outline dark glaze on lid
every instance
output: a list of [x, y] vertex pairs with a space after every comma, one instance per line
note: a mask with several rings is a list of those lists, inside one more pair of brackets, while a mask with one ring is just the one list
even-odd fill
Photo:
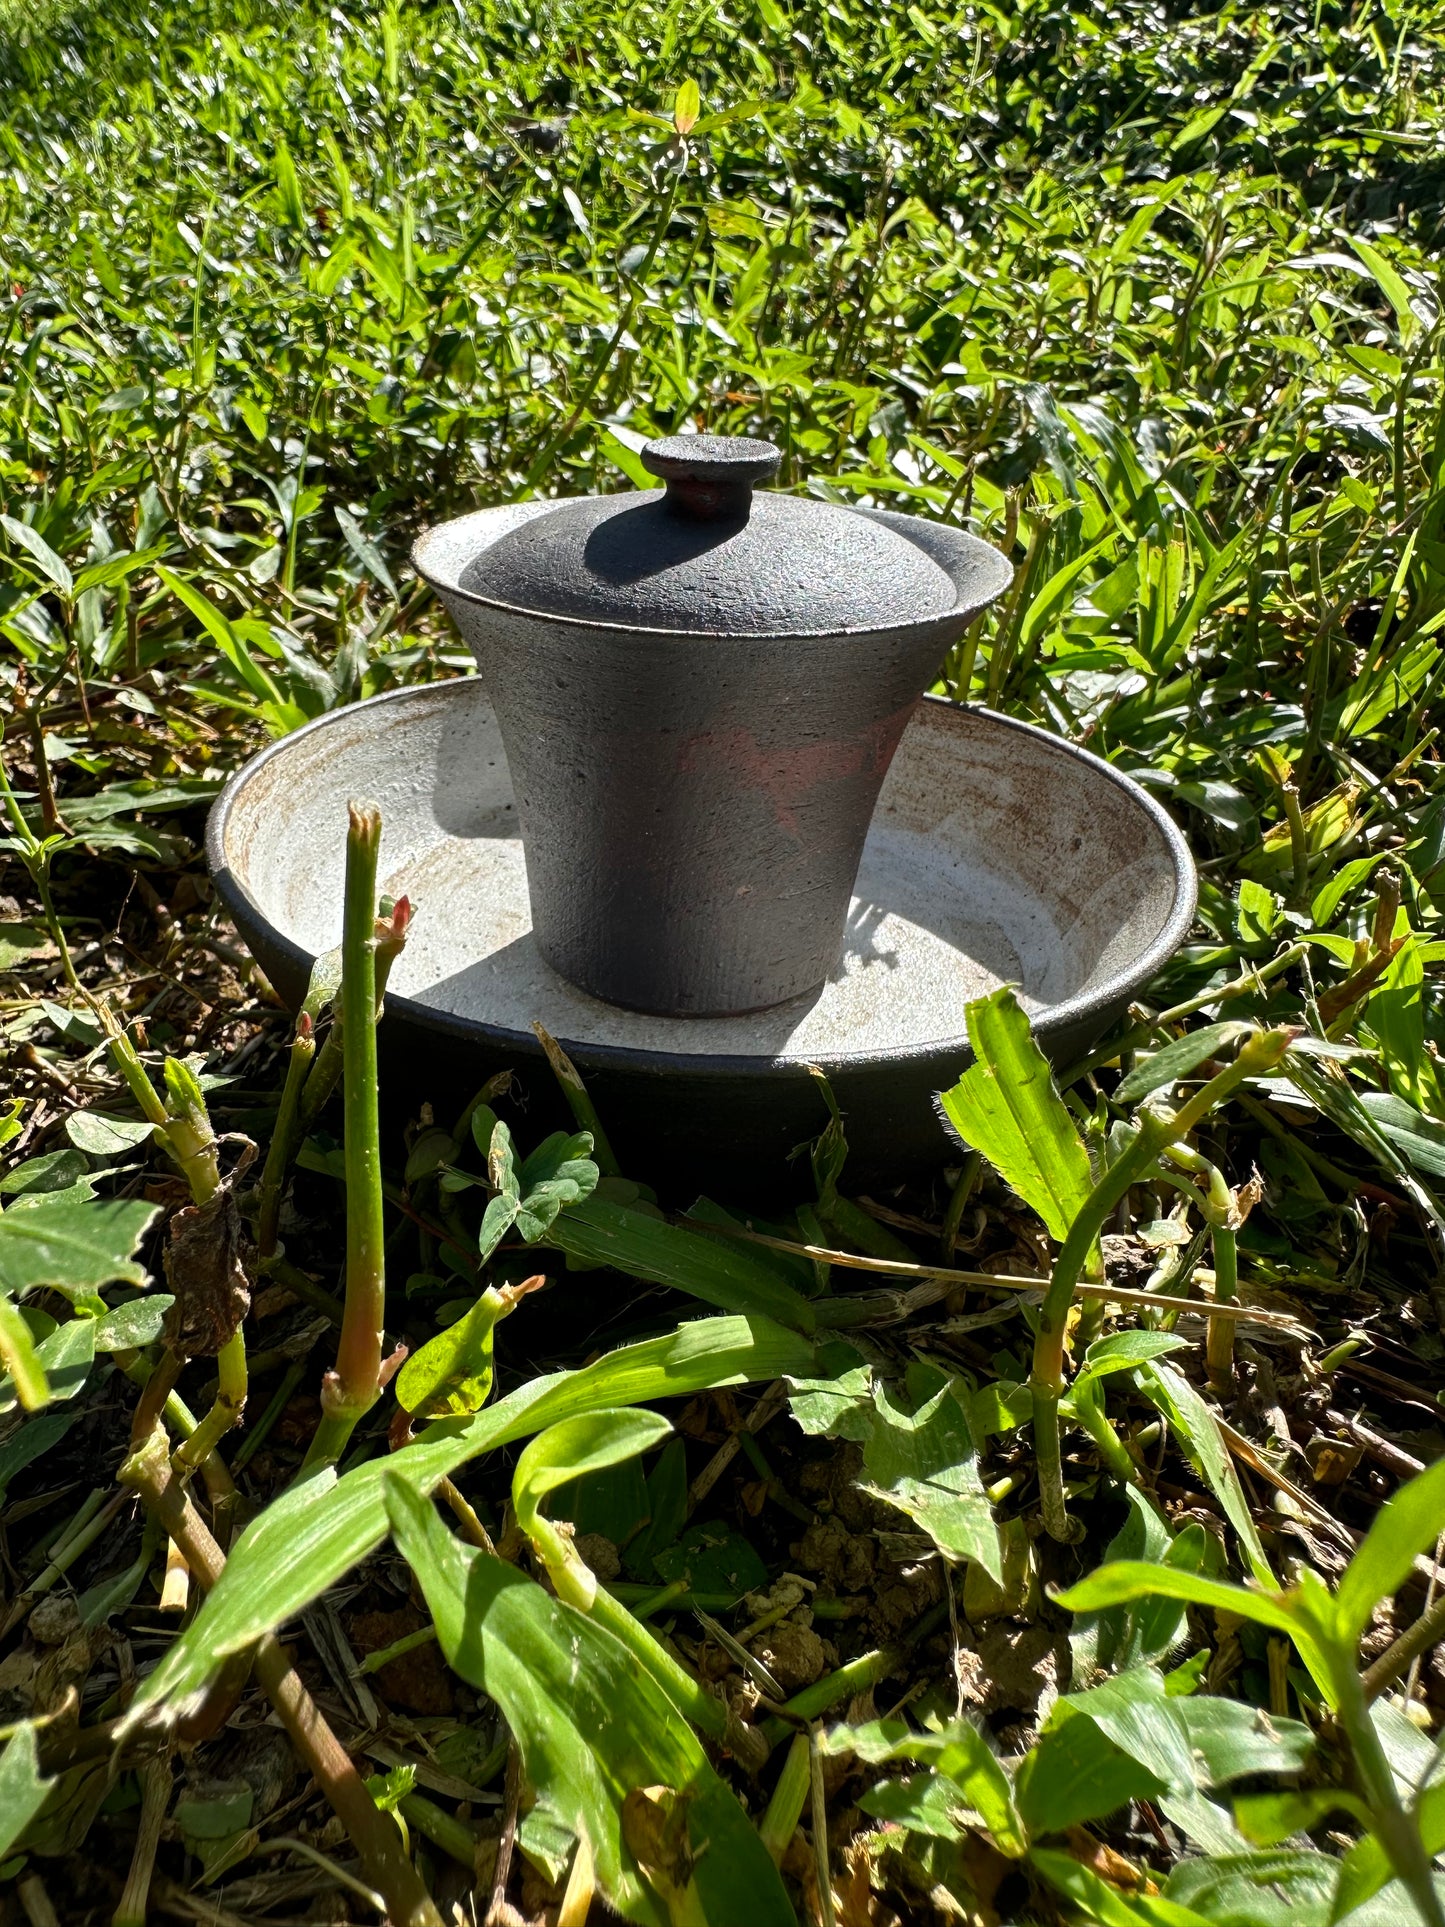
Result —
[[904, 627], [946, 615], [958, 601], [954, 579], [917, 543], [862, 513], [825, 501], [753, 488], [776, 472], [781, 454], [766, 440], [696, 435], [667, 437], [644, 445], [641, 462], [666, 488], [566, 500], [501, 537], [463, 571], [461, 589], [513, 608], [627, 628], [715, 635], [812, 635]]

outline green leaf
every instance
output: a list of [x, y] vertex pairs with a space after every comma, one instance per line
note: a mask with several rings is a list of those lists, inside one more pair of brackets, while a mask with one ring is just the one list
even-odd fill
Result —
[[1167, 1597], [1252, 1620], [1294, 1638], [1299, 1629], [1296, 1618], [1278, 1591], [1267, 1593], [1194, 1573], [1140, 1561], [1122, 1560], [1105, 1565], [1054, 1596], [1059, 1605], [1072, 1612], [1094, 1611], [1150, 1596]]
[[1037, 1847], [1029, 1855], [1030, 1864], [1083, 1911], [1085, 1919], [1100, 1923], [1100, 1927], [1214, 1927], [1213, 1920], [1174, 1901], [1155, 1896], [1125, 1896], [1069, 1854]]
[[1050, 1727], [1026, 1756], [1015, 1778], [1015, 1799], [1030, 1840], [1107, 1816], [1135, 1799], [1155, 1799], [1167, 1790], [1168, 1782], [1122, 1751], [1092, 1719], [1066, 1716]]
[[66, 1134], [77, 1148], [93, 1157], [106, 1158], [121, 1156], [147, 1140], [156, 1127], [148, 1121], [106, 1117], [98, 1112], [78, 1111], [70, 1113], [66, 1120]]
[[1195, 1470], [1218, 1499], [1241, 1542], [1254, 1577], [1262, 1584], [1272, 1584], [1274, 1577], [1228, 1449], [1213, 1411], [1182, 1373], [1168, 1365], [1155, 1362], [1140, 1368], [1139, 1387], [1164, 1413]]
[[1009, 1778], [983, 1735], [965, 1720], [934, 1730], [915, 1732], [901, 1720], [889, 1719], [833, 1728], [821, 1744], [821, 1750], [834, 1757], [852, 1754], [870, 1765], [901, 1759], [924, 1763], [952, 1783], [965, 1806], [977, 1813], [1004, 1854], [1020, 1858], [1028, 1844], [1014, 1800]]
[[1133, 1668], [1080, 1693], [1058, 1699], [1045, 1725], [1045, 1735], [1061, 1724], [1083, 1718], [1091, 1720], [1113, 1744], [1153, 1774], [1170, 1791], [1187, 1792], [1194, 1790], [1195, 1778], [1192, 1757], [1176, 1714], [1179, 1702], [1168, 1696], [1162, 1674], [1153, 1665]]
[[8, 1855], [50, 1795], [56, 1782], [42, 1779], [39, 1773], [34, 1724], [25, 1721], [20, 1723], [0, 1754], [0, 1856]]
[[1155, 1091], [1189, 1076], [1230, 1042], [1254, 1028], [1249, 1023], [1229, 1019], [1193, 1030], [1148, 1057], [1123, 1079], [1114, 1092], [1115, 1102], [1134, 1103]]
[[355, 520], [346, 510], [338, 506], [334, 510], [337, 523], [347, 544], [365, 571], [384, 589], [394, 602], [401, 601], [397, 589], [388, 567], [380, 551]]
[[[791, 1411], [800, 1428], [809, 1436], [846, 1439], [862, 1443], [872, 1436], [874, 1415], [873, 1369], [868, 1363], [857, 1363], [841, 1369], [834, 1377], [788, 1380]], [[850, 1346], [837, 1347], [845, 1359], [857, 1359], [858, 1355]]]
[[1254, 1846], [1271, 1847], [1282, 1844], [1298, 1833], [1307, 1832], [1320, 1825], [1334, 1812], [1344, 1812], [1368, 1828], [1370, 1821], [1369, 1808], [1357, 1795], [1341, 1789], [1317, 1788], [1301, 1791], [1270, 1792], [1237, 1797], [1234, 1803], [1234, 1815], [1237, 1828]]
[[[445, 1656], [462, 1677], [496, 1702], [516, 1740], [528, 1781], [551, 1811], [589, 1844], [602, 1895], [630, 1920], [661, 1925], [671, 1918], [728, 1927], [745, 1920], [763, 1927], [796, 1927], [793, 1911], [762, 1840], [658, 1685], [596, 1620], [554, 1598], [495, 1555], [462, 1546], [446, 1529], [430, 1504], [391, 1470], [382, 1489], [399, 1548], [422, 1586]], [[643, 1788], [665, 1789], [664, 1808], [677, 1837], [675, 1856], [659, 1851], [639, 1803]]]
[[1445, 1521], [1445, 1459], [1440, 1459], [1401, 1488], [1375, 1516], [1364, 1540], [1341, 1577], [1333, 1603], [1340, 1640], [1354, 1647], [1370, 1622], [1376, 1605], [1394, 1596], [1410, 1572], [1417, 1556], [1435, 1543]]
[[699, 89], [695, 80], [690, 78], [681, 83], [675, 98], [672, 117], [674, 128], [679, 135], [686, 136], [692, 131], [698, 120], [701, 106]]
[[147, 1273], [130, 1256], [157, 1216], [158, 1207], [138, 1201], [92, 1199], [85, 1186], [40, 1196], [0, 1213], [0, 1288], [16, 1296], [46, 1286], [68, 1291], [94, 1290], [110, 1282], [144, 1285]]
[[40, 1193], [75, 1190], [81, 1196], [92, 1196], [92, 1187], [83, 1183], [89, 1168], [88, 1160], [76, 1149], [63, 1149], [23, 1161], [0, 1178], [0, 1195], [29, 1196]]
[[770, 1317], [806, 1333], [816, 1324], [813, 1306], [802, 1294], [780, 1281], [776, 1268], [752, 1254], [744, 1243], [724, 1244], [718, 1239], [664, 1222], [595, 1194], [580, 1204], [563, 1210], [547, 1233], [546, 1242], [572, 1257], [672, 1287], [725, 1310]]
[[666, 1584], [685, 1583], [693, 1592], [729, 1596], [735, 1601], [768, 1585], [769, 1573], [756, 1551], [737, 1530], [713, 1521], [694, 1522], [672, 1545], [659, 1549], [652, 1562], [658, 1578]]
[[1394, 312], [1402, 340], [1408, 344], [1419, 330], [1420, 322], [1412, 306], [1408, 284], [1386, 259], [1379, 249], [1355, 235], [1351, 235], [1348, 242], [1368, 269]]
[[1050, 1066], [1035, 1042], [1027, 1017], [1007, 985], [988, 997], [969, 1003], [966, 1014], [969, 1036], [977, 1061], [938, 1101], [945, 1120], [965, 1145], [980, 1152], [1043, 1220], [1052, 1237], [1062, 1242], [1094, 1184], [1088, 1158], [1072, 1116], [1054, 1088]]
[[585, 1612], [591, 1610], [596, 1594], [596, 1579], [576, 1551], [571, 1535], [562, 1533], [539, 1511], [544, 1497], [575, 1478], [623, 1463], [653, 1448], [671, 1433], [672, 1427], [663, 1416], [645, 1410], [605, 1409], [561, 1421], [535, 1436], [520, 1454], [513, 1478], [513, 1506], [518, 1525], [536, 1547], [558, 1596]]
[[406, 1359], [396, 1379], [396, 1397], [402, 1408], [415, 1418], [432, 1419], [447, 1416], [470, 1416], [485, 1404], [493, 1380], [493, 1347], [496, 1322], [512, 1308], [500, 1291], [488, 1287], [469, 1310]]
[[1095, 1340], [1089, 1347], [1073, 1382], [1074, 1389], [1082, 1382], [1126, 1370], [1189, 1347], [1189, 1341], [1170, 1333], [1139, 1330], [1129, 1330]]
[[954, 1380], [936, 1368], [915, 1363], [908, 1372], [909, 1392], [918, 1402], [912, 1413], [895, 1404], [883, 1384], [878, 1386], [871, 1434], [862, 1450], [867, 1482], [863, 1488], [907, 1514], [928, 1533], [948, 1560], [976, 1560], [1000, 1586], [1003, 1580], [1003, 1563], [996, 1525], [983, 1487], [965, 1405]]
[[0, 525], [13, 540], [21, 545], [37, 563], [47, 579], [63, 597], [68, 598], [73, 594], [73, 579], [69, 567], [32, 526], [5, 514], [0, 514]]
[[[47, 1385], [46, 1402], [64, 1402], [74, 1397], [83, 1387], [93, 1365], [95, 1353], [95, 1319], [83, 1316], [71, 1319], [59, 1325], [34, 1347], [34, 1360], [42, 1368]], [[35, 1409], [23, 1395], [26, 1386], [7, 1376], [0, 1376], [0, 1415], [13, 1410], [18, 1402], [29, 1409]]]
[[1306, 1764], [1315, 1747], [1314, 1735], [1304, 1723], [1272, 1715], [1264, 1709], [1233, 1700], [1202, 1695], [1176, 1696], [1168, 1701], [1195, 1757], [1196, 1775], [1202, 1786], [1212, 1789], [1253, 1774], [1297, 1772]]
[[[1185, 1617], [1183, 1605], [1150, 1599], [1080, 1615], [1070, 1636], [1074, 1681], [1081, 1686], [1089, 1683], [1095, 1675], [1162, 1658], [1179, 1639]], [[1174, 1546], [1166, 1525], [1150, 1501], [1133, 1485], [1124, 1488], [1129, 1511], [1122, 1527], [1106, 1549], [1106, 1561], [1138, 1561], [1156, 1564], [1173, 1554]]]
[[59, 1442], [81, 1414], [77, 1412], [59, 1412], [33, 1418], [19, 1426], [0, 1446], [0, 1506], [3, 1506], [6, 1489], [19, 1473]]
[[155, 1342], [159, 1338], [167, 1313], [174, 1302], [172, 1295], [161, 1293], [149, 1293], [145, 1296], [118, 1307], [94, 1319], [95, 1352], [102, 1353], [141, 1348]]
[[1247, 1922], [1249, 1927], [1325, 1927], [1330, 1918], [1340, 1863], [1321, 1853], [1275, 1851], [1233, 1856], [1218, 1855], [1189, 1859], [1176, 1866], [1165, 1885], [1165, 1894], [1170, 1903], [1196, 1907], [1209, 1923]]
[[1415, 1167], [1435, 1177], [1445, 1177], [1445, 1125], [1425, 1116], [1405, 1098], [1388, 1092], [1361, 1090], [1356, 1094], [1358, 1101], [1382, 1134], [1403, 1152]]
[[339, 1479], [328, 1473], [297, 1483], [253, 1521], [233, 1547], [225, 1571], [195, 1618], [140, 1689], [135, 1706], [193, 1692], [209, 1678], [218, 1661], [299, 1613], [384, 1541], [387, 1529], [380, 1475], [389, 1468], [424, 1493], [471, 1459], [578, 1413], [694, 1394], [706, 1389], [808, 1372], [815, 1362], [812, 1348], [804, 1338], [764, 1319], [714, 1318], [683, 1325], [673, 1332], [613, 1351], [580, 1370], [533, 1378], [464, 1424], [453, 1420], [383, 1461], [368, 1461]]

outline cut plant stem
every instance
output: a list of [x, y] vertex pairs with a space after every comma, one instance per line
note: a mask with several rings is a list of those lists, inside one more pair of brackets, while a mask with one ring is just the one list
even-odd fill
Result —
[[172, 1788], [172, 1769], [168, 1754], [149, 1759], [140, 1770], [141, 1802], [130, 1868], [121, 1899], [112, 1917], [112, 1927], [147, 1927], [149, 1896], [155, 1857]]
[[1093, 1188], [1072, 1224], [1058, 1255], [1039, 1316], [1030, 1380], [1033, 1397], [1033, 1423], [1043, 1521], [1051, 1537], [1066, 1543], [1074, 1536], [1063, 1489], [1059, 1402], [1062, 1395], [1068, 1315], [1088, 1256], [1116, 1206], [1156, 1163], [1164, 1149], [1193, 1129], [1247, 1077], [1265, 1074], [1278, 1064], [1294, 1034], [1286, 1029], [1253, 1033], [1244, 1040], [1236, 1059], [1174, 1113], [1144, 1112], [1134, 1139]]
[[1373, 1701], [1409, 1668], [1415, 1660], [1445, 1639], [1445, 1593], [1441, 1593], [1423, 1614], [1380, 1655], [1361, 1675], [1361, 1686], [1367, 1701]]
[[759, 1831], [764, 1844], [775, 1864], [780, 1865], [797, 1829], [811, 1786], [811, 1744], [808, 1734], [798, 1733], [792, 1741], [767, 1808], [759, 1824]]
[[346, 1182], [346, 1278], [344, 1311], [335, 1368], [322, 1383], [322, 1415], [305, 1460], [304, 1470], [338, 1461], [357, 1423], [380, 1397], [385, 1306], [385, 1245], [380, 1147], [375, 1013], [377, 989], [376, 882], [382, 818], [374, 806], [350, 804], [343, 932], [343, 1007], [353, 1015], [344, 1026], [344, 1151]]
[[[396, 1822], [377, 1807], [359, 1774], [274, 1636], [267, 1634], [255, 1647], [255, 1670], [288, 1735], [345, 1826], [368, 1880], [385, 1899], [392, 1927], [443, 1927], [442, 1918], [406, 1854]], [[130, 1454], [119, 1472], [122, 1484], [138, 1493], [148, 1510], [184, 1554], [194, 1579], [209, 1592], [226, 1566], [223, 1553], [197, 1513], [184, 1484], [171, 1467], [165, 1433], [157, 1426]]]

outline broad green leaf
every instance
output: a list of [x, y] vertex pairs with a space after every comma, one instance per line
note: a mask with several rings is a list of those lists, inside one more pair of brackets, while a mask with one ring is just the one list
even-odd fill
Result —
[[1363, 1090], [1357, 1093], [1358, 1100], [1383, 1135], [1402, 1151], [1415, 1167], [1433, 1176], [1445, 1178], [1445, 1125], [1424, 1115], [1408, 1100], [1393, 1093]]
[[69, 598], [73, 592], [72, 572], [64, 561], [31, 525], [5, 514], [0, 514], [0, 525], [12, 539], [25, 549], [36, 562], [47, 579], [62, 596]]
[[1376, 1604], [1396, 1594], [1420, 1553], [1432, 1546], [1445, 1526], [1445, 1459], [1440, 1459], [1405, 1485], [1376, 1514], [1363, 1541], [1340, 1579], [1335, 1598], [1335, 1614], [1340, 1640], [1354, 1647], [1370, 1622]]
[[1358, 1796], [1344, 1789], [1316, 1788], [1302, 1791], [1273, 1792], [1240, 1796], [1234, 1801], [1234, 1815], [1237, 1827], [1251, 1844], [1262, 1847], [1277, 1847], [1299, 1833], [1313, 1830], [1336, 1812], [1345, 1812], [1368, 1829], [1369, 1809]]
[[1331, 1912], [1340, 1863], [1323, 1854], [1283, 1849], [1246, 1855], [1194, 1858], [1181, 1862], [1172, 1872], [1163, 1891], [1170, 1902], [1195, 1907], [1208, 1923], [1245, 1922], [1251, 1927], [1327, 1927]]
[[973, 1821], [967, 1801], [948, 1778], [932, 1773], [918, 1773], [895, 1778], [883, 1778], [873, 1783], [858, 1799], [859, 1809], [871, 1817], [913, 1833], [951, 1841], [966, 1839]]
[[675, 97], [672, 119], [674, 128], [679, 135], [686, 136], [692, 131], [699, 118], [701, 105], [699, 88], [695, 80], [690, 78], [682, 82]]
[[1016, 1858], [1025, 1852], [1027, 1843], [1008, 1777], [982, 1733], [965, 1720], [935, 1730], [913, 1731], [902, 1720], [892, 1719], [832, 1728], [821, 1747], [834, 1757], [851, 1753], [871, 1765], [899, 1759], [925, 1763], [952, 1784], [963, 1804], [982, 1819], [1002, 1852]]
[[653, 1567], [658, 1578], [666, 1584], [685, 1583], [691, 1591], [729, 1597], [733, 1602], [768, 1585], [769, 1573], [755, 1549], [736, 1529], [713, 1520], [691, 1524], [673, 1543], [654, 1554]]
[[1128, 1330], [1095, 1340], [1089, 1347], [1073, 1382], [1075, 1388], [1083, 1381], [1126, 1370], [1189, 1347], [1189, 1341], [1170, 1333], [1141, 1330]]
[[1243, 1021], [1229, 1020], [1204, 1026], [1190, 1032], [1154, 1053], [1142, 1062], [1121, 1081], [1113, 1095], [1118, 1103], [1134, 1103], [1155, 1091], [1189, 1076], [1234, 1039], [1254, 1028]]
[[1196, 1784], [1192, 1758], [1176, 1713], [1178, 1702], [1168, 1696], [1162, 1674], [1154, 1666], [1138, 1666], [1081, 1692], [1057, 1700], [1045, 1726], [1045, 1734], [1067, 1722], [1090, 1719], [1111, 1742], [1154, 1775], [1170, 1791], [1189, 1792]]
[[1099, 1923], [1099, 1927], [1215, 1927], [1211, 1917], [1194, 1912], [1179, 1903], [1159, 1896], [1124, 1895], [1069, 1854], [1036, 1847], [1029, 1855], [1030, 1864], [1081, 1910], [1084, 1919]]
[[94, 1345], [96, 1352], [103, 1353], [140, 1348], [155, 1342], [160, 1335], [167, 1313], [174, 1302], [172, 1295], [161, 1293], [149, 1293], [145, 1296], [118, 1307], [94, 1319]]
[[559, 1598], [584, 1611], [591, 1610], [597, 1591], [596, 1577], [577, 1554], [571, 1535], [562, 1533], [540, 1513], [541, 1500], [576, 1477], [612, 1466], [647, 1452], [669, 1435], [673, 1427], [661, 1415], [643, 1410], [605, 1409], [561, 1421], [535, 1436], [521, 1452], [513, 1477], [513, 1506], [518, 1525], [536, 1547]]
[[147, 1274], [131, 1255], [157, 1215], [158, 1207], [138, 1201], [94, 1199], [83, 1186], [42, 1196], [0, 1214], [0, 1288], [17, 1296], [47, 1286], [67, 1291], [95, 1290], [113, 1281], [143, 1286]]
[[[1394, 1870], [1377, 1836], [1370, 1834], [1355, 1845], [1344, 1858], [1339, 1869], [1339, 1883], [1332, 1921], [1344, 1920], [1392, 1881]], [[1432, 1859], [1445, 1850], [1445, 1781], [1436, 1781], [1424, 1789], [1412, 1809], [1427, 1855]]]
[[1030, 1840], [1103, 1818], [1136, 1799], [1155, 1799], [1168, 1790], [1169, 1783], [1117, 1746], [1092, 1719], [1065, 1715], [1049, 1728], [1026, 1756], [1015, 1777], [1015, 1799]]
[[84, 1183], [89, 1167], [88, 1159], [78, 1150], [71, 1148], [56, 1151], [23, 1161], [9, 1170], [0, 1180], [0, 1195], [30, 1197], [36, 1194], [74, 1190], [78, 1196], [93, 1196], [93, 1187]]
[[1233, 1700], [1202, 1694], [1171, 1697], [1168, 1703], [1194, 1754], [1196, 1778], [1203, 1787], [1216, 1788], [1252, 1774], [1297, 1772], [1306, 1764], [1315, 1747], [1314, 1735], [1304, 1723], [1270, 1714], [1264, 1709]]
[[743, 1242], [725, 1245], [718, 1239], [663, 1222], [594, 1194], [577, 1206], [564, 1209], [547, 1233], [546, 1242], [572, 1257], [678, 1289], [724, 1310], [768, 1317], [807, 1333], [817, 1323], [812, 1303], [800, 1293], [780, 1281], [776, 1268], [752, 1254]]
[[90, 1156], [104, 1158], [120, 1156], [137, 1147], [151, 1136], [156, 1126], [147, 1121], [107, 1117], [97, 1112], [79, 1111], [70, 1113], [66, 1120], [66, 1134], [76, 1147]]
[[[1097, 1675], [1161, 1658], [1178, 1640], [1186, 1616], [1182, 1604], [1152, 1599], [1141, 1599], [1080, 1615], [1070, 1635], [1074, 1682], [1081, 1687], [1090, 1684]], [[1124, 1523], [1105, 1551], [1105, 1561], [1159, 1563], [1174, 1550], [1168, 1528], [1151, 1502], [1132, 1484], [1123, 1492], [1130, 1509]]]
[[[690, 1921], [720, 1927], [746, 1921], [761, 1927], [797, 1927], [779, 1876], [757, 1832], [657, 1684], [597, 1621], [560, 1601], [493, 1554], [462, 1546], [441, 1522], [432, 1505], [391, 1470], [382, 1489], [397, 1543], [422, 1585], [443, 1651], [457, 1673], [496, 1702], [516, 1740], [528, 1782], [554, 1814], [590, 1845], [600, 1891], [625, 1918], [642, 1924]], [[641, 1789], [652, 1789], [677, 1840], [670, 1856], [651, 1823], [660, 1817]]]
[[[834, 1377], [788, 1380], [792, 1413], [800, 1428], [809, 1436], [846, 1439], [862, 1443], [872, 1435], [875, 1405], [872, 1367], [866, 1363], [847, 1364]], [[839, 1347], [846, 1359], [857, 1360], [858, 1354], [849, 1347]]]
[[1274, 1577], [1230, 1454], [1212, 1410], [1188, 1380], [1172, 1366], [1156, 1362], [1142, 1366], [1138, 1382], [1141, 1390], [1163, 1411], [1191, 1464], [1219, 1501], [1239, 1538], [1254, 1577], [1262, 1584], [1272, 1584]]
[[55, 1781], [40, 1778], [34, 1726], [27, 1720], [18, 1725], [0, 1755], [0, 1857], [8, 1856], [54, 1788]]
[[908, 1373], [909, 1392], [918, 1402], [911, 1412], [894, 1403], [885, 1386], [878, 1385], [871, 1434], [863, 1447], [864, 1489], [904, 1512], [926, 1531], [948, 1560], [976, 1560], [1000, 1586], [1003, 1580], [1003, 1563], [996, 1525], [982, 1483], [967, 1413], [954, 1380], [936, 1368], [915, 1364]]
[[1412, 305], [1408, 285], [1379, 249], [1355, 235], [1351, 235], [1348, 242], [1368, 269], [1393, 310], [1402, 340], [1408, 345], [1419, 330], [1420, 321]]
[[390, 1469], [423, 1493], [479, 1454], [528, 1437], [552, 1423], [589, 1411], [691, 1395], [706, 1389], [808, 1373], [815, 1361], [807, 1340], [765, 1319], [711, 1318], [683, 1325], [671, 1333], [611, 1352], [579, 1371], [555, 1373], [530, 1380], [468, 1422], [450, 1421], [385, 1460], [366, 1462], [339, 1480], [329, 1472], [296, 1484], [255, 1519], [232, 1548], [226, 1570], [196, 1617], [141, 1688], [135, 1706], [193, 1692], [209, 1678], [218, 1660], [293, 1617], [383, 1542], [387, 1529], [381, 1474]]
[[970, 1002], [966, 1012], [969, 1036], [977, 1060], [939, 1101], [944, 1119], [966, 1146], [980, 1152], [1042, 1219], [1053, 1238], [1062, 1242], [1094, 1184], [1088, 1158], [1072, 1116], [1054, 1088], [1050, 1066], [1035, 1042], [1027, 1017], [1007, 985], [988, 997]]

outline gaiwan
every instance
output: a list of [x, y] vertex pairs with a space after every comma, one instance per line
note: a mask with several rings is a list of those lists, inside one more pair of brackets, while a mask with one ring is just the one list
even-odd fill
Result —
[[427, 532], [413, 555], [469, 642], [497, 715], [516, 794], [537, 947], [555, 971], [600, 999], [652, 1014], [714, 1016], [761, 1010], [817, 989], [835, 966], [869, 821], [900, 737], [949, 646], [1010, 581], [1010, 565], [982, 540], [940, 524], [763, 489], [781, 459], [770, 442], [682, 435], [647, 443], [640, 458], [662, 489], [486, 509]]

